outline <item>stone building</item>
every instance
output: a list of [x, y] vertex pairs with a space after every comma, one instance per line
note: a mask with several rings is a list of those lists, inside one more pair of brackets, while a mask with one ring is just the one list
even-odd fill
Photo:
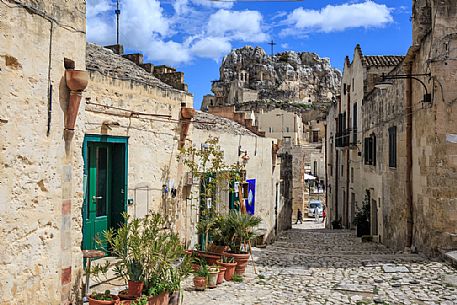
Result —
[[1, 244], [7, 254], [0, 256], [1, 272], [0, 301], [7, 304], [80, 304], [83, 264], [82, 250], [98, 248], [95, 239], [104, 229], [115, 228], [122, 221], [121, 212], [127, 212], [133, 217], [142, 217], [151, 210], [165, 215], [167, 226], [179, 233], [188, 246], [196, 243], [194, 225], [199, 213], [187, 198], [189, 186], [186, 168], [177, 159], [178, 149], [189, 141], [200, 142], [210, 133], [220, 136], [229, 161], [237, 159], [238, 146], [249, 152], [250, 159], [247, 165], [247, 178], [256, 182], [257, 196], [255, 213], [263, 218], [262, 233], [265, 241], [271, 240], [283, 225], [279, 221], [288, 208], [281, 194], [280, 169], [276, 140], [258, 136], [242, 126], [231, 121], [198, 116], [194, 122], [193, 98], [183, 81], [183, 75], [172, 68], [144, 63], [142, 54], [122, 54], [122, 46], [101, 47], [85, 42], [85, 1], [48, 1], [45, 5], [25, 0], [21, 2], [0, 3], [0, 43], [0, 72], [2, 79], [0, 130], [0, 165], [3, 174], [0, 180]]
[[305, 143], [304, 134], [304, 125], [300, 116], [296, 113], [283, 110], [279, 108], [267, 112], [261, 111], [254, 114], [256, 123], [260, 130], [265, 131], [265, 136], [282, 140], [285, 144], [289, 143], [292, 145], [299, 145]]
[[[85, 200], [82, 213], [86, 216], [83, 227], [83, 249], [91, 249], [95, 247], [94, 236], [107, 228], [114, 227], [120, 220], [121, 213], [126, 211], [134, 217], [143, 217], [151, 210], [163, 214], [171, 227], [189, 242], [192, 234], [191, 228], [185, 225], [187, 217], [186, 202], [182, 194], [185, 171], [177, 160], [178, 148], [185, 140], [189, 123], [183, 118], [182, 114], [193, 107], [193, 98], [191, 94], [164, 83], [142, 67], [143, 63], [129, 57], [116, 54], [109, 49], [87, 43], [87, 69], [90, 75], [90, 82], [85, 94], [85, 111], [80, 117], [84, 125], [85, 134], [82, 149], [84, 162]], [[107, 193], [101, 194], [91, 188], [95, 180]], [[101, 226], [99, 220], [102, 212], [106, 214], [107, 222]], [[107, 204], [104, 211], [97, 211], [92, 208], [94, 204], [98, 207]], [[142, 58], [142, 54], [136, 54], [136, 58]]]
[[[254, 187], [253, 200], [255, 215], [261, 216], [262, 220], [258, 233], [262, 236], [261, 242], [268, 242], [272, 240], [278, 232], [284, 230], [284, 223], [290, 225], [290, 218], [287, 220], [287, 216], [288, 207], [284, 199], [280, 174], [281, 165], [281, 159], [277, 157], [277, 140], [266, 137], [261, 137], [231, 120], [223, 118], [208, 113], [198, 112], [192, 125], [191, 136], [188, 142], [196, 147], [200, 147], [205, 141], [211, 137], [217, 137], [224, 153], [224, 161], [228, 164], [233, 164], [242, 161], [241, 157], [248, 157], [245, 167], [246, 173], [246, 180]], [[229, 197], [228, 190], [222, 190], [225, 201]], [[228, 209], [228, 201], [223, 208]], [[195, 206], [198, 202], [191, 202]]]
[[260, 47], [246, 46], [242, 48], [233, 50], [225, 56], [220, 68], [220, 78], [212, 83], [212, 95], [207, 95], [203, 98], [201, 110], [205, 110], [212, 106], [222, 106], [253, 102], [260, 100], [278, 100], [297, 103], [304, 105], [310, 105], [317, 102], [331, 101], [339, 89], [341, 75], [339, 71], [331, 67], [329, 59], [325, 58], [320, 58], [317, 54], [306, 52], [299, 53], [291, 51], [285, 52], [270, 56]]
[[[457, 69], [457, 36], [457, 7], [454, 1], [418, 0], [413, 2], [413, 42], [404, 61], [406, 74], [416, 75], [430, 73], [430, 77], [421, 76], [426, 88], [419, 81], [407, 80], [405, 94], [407, 111], [405, 115], [411, 117], [410, 144], [408, 165], [412, 168], [409, 176], [412, 200], [410, 206], [407, 236], [406, 245], [425, 253], [436, 254], [438, 250], [457, 248], [457, 190], [455, 186], [457, 166], [456, 121], [457, 77], [456, 73]], [[425, 102], [427, 92], [432, 94], [430, 103]]]
[[362, 105], [366, 96], [372, 89], [383, 73], [388, 73], [402, 60], [402, 56], [369, 56], [363, 55], [361, 48], [358, 44], [355, 49], [352, 62], [346, 57], [343, 74], [340, 98], [332, 106], [326, 121], [330, 124], [327, 132], [328, 162], [329, 179], [327, 183], [329, 192], [330, 219], [335, 220], [341, 220], [342, 225], [347, 228], [352, 227], [352, 222], [356, 209], [364, 198], [362, 183], [364, 178], [361, 173], [362, 155], [362, 141], [361, 137], [362, 131]]
[[[396, 67], [392, 67], [387, 78], [390, 83], [373, 78], [374, 83], [378, 82], [378, 88], [368, 85], [363, 96], [363, 104], [358, 113], [362, 121], [356, 125], [363, 128], [359, 138], [360, 163], [362, 168], [354, 172], [354, 179], [360, 187], [353, 190], [358, 202], [367, 194], [371, 208], [371, 233], [384, 243], [397, 250], [412, 249], [431, 255], [436, 255], [443, 251], [457, 248], [457, 207], [455, 203], [456, 194], [454, 185], [456, 168], [455, 157], [456, 153], [455, 104], [457, 93], [455, 86], [457, 65], [455, 61], [457, 40], [455, 36], [457, 25], [457, 8], [453, 1], [418, 0], [413, 2], [413, 43], [405, 57], [400, 59]], [[329, 168], [340, 168], [339, 151], [331, 148], [332, 141], [336, 143], [335, 135], [347, 129], [351, 121], [346, 119], [347, 125], [338, 125], [341, 118], [341, 105], [335, 105], [329, 114], [329, 120], [336, 120], [329, 130], [328, 144]], [[345, 183], [343, 176], [340, 180], [337, 169], [328, 181], [333, 208], [338, 210], [338, 217], [345, 217], [344, 200], [342, 205], [338, 195], [339, 183]], [[351, 145], [351, 129], [343, 137], [336, 145]], [[349, 80], [342, 75], [347, 92], [353, 90], [347, 85]]]
[[[66, 68], [85, 70], [85, 5], [86, 1], [80, 0], [59, 1], [55, 0], [43, 1], [20, 0], [0, 2], [0, 118], [0, 245], [3, 250], [0, 256], [0, 302], [4, 304], [70, 304], [71, 291], [79, 288], [78, 283], [82, 274], [81, 235], [81, 221], [83, 166], [81, 151], [84, 123], [77, 119], [73, 138], [71, 129], [65, 129], [65, 116], [70, 95], [66, 77]], [[73, 97], [79, 96], [77, 91], [71, 93]]]

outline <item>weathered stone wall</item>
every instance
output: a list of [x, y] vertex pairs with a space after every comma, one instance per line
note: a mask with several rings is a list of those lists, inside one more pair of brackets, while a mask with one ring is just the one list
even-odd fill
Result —
[[[457, 60], [457, 7], [454, 1], [423, 0], [414, 2], [413, 23], [413, 42], [420, 43], [417, 47], [412, 47], [410, 51], [415, 55], [412, 64], [412, 74], [432, 72], [432, 81], [426, 80], [428, 91], [433, 93], [433, 99], [431, 107], [415, 112], [413, 118], [413, 162], [414, 242], [418, 250], [431, 254], [436, 254], [438, 249], [457, 248], [457, 189], [455, 185], [457, 169], [457, 145], [454, 139], [457, 123], [456, 109], [457, 91]], [[421, 109], [424, 91], [420, 83], [413, 81], [413, 109]]]
[[[352, 62], [346, 57], [342, 79], [341, 92], [341, 101], [333, 109], [332, 117], [328, 117], [329, 126], [328, 131], [330, 135], [329, 139], [333, 137], [336, 147], [337, 131], [336, 120], [338, 114], [345, 114], [338, 119], [345, 118], [344, 125], [346, 129], [339, 132], [346, 143], [331, 153], [336, 154], [329, 159], [331, 167], [336, 173], [332, 179], [332, 196], [329, 196], [329, 200], [333, 200], [330, 205], [337, 210], [338, 217], [341, 217], [343, 226], [350, 228], [353, 227], [352, 221], [358, 208], [364, 199], [367, 188], [371, 189], [374, 185], [373, 193], [379, 184], [381, 177], [368, 171], [364, 173], [362, 153], [364, 149], [363, 144], [363, 139], [366, 135], [366, 130], [373, 128], [373, 124], [363, 125], [362, 119], [365, 114], [364, 105], [366, 96], [373, 90], [375, 85], [380, 79], [380, 75], [390, 72], [401, 60], [402, 56], [364, 56], [361, 47], [357, 45], [354, 51]], [[378, 206], [380, 200], [382, 192], [376, 192], [375, 202]], [[374, 209], [373, 214], [376, 218], [376, 210]], [[372, 230], [376, 233], [376, 229]]]
[[[128, 213], [135, 217], [142, 217], [147, 214], [149, 210], [161, 213], [168, 221], [171, 227], [176, 230], [185, 241], [189, 242], [191, 237], [190, 221], [195, 218], [188, 207], [183, 190], [185, 174], [181, 164], [177, 162], [178, 148], [178, 142], [180, 138], [180, 126], [179, 119], [182, 102], [188, 107], [192, 106], [193, 100], [190, 94], [178, 90], [159, 82], [140, 68], [103, 48], [88, 44], [88, 69], [90, 69], [90, 84], [87, 91], [85, 116], [80, 117], [85, 125], [86, 134], [103, 134], [128, 137], [128, 197], [135, 200], [129, 207]], [[115, 76], [105, 74], [103, 70], [95, 69], [105, 62], [114, 62], [118, 60], [129, 68], [147, 75], [142, 79], [139, 74], [135, 79], [119, 78]], [[168, 192], [167, 196], [162, 195], [162, 185], [173, 186], [177, 189], [177, 196], [173, 199]], [[156, 115], [169, 116], [169, 118], [156, 116]], [[118, 73], [122, 71], [119, 67]]]
[[[0, 246], [2, 250], [0, 257], [0, 303], [5, 304], [69, 304], [71, 292], [74, 299], [79, 293], [82, 262], [80, 246], [81, 238], [81, 224], [80, 213], [82, 202], [82, 159], [80, 150], [84, 125], [78, 119], [72, 152], [66, 159], [63, 139], [64, 113], [69, 99], [64, 77], [64, 57], [75, 61], [76, 69], [85, 69], [85, 1], [79, 0], [57, 1], [0, 1], [0, 93]], [[47, 136], [48, 112], [49, 102], [52, 106], [49, 134]]]
[[255, 113], [256, 119], [257, 124], [260, 130], [264, 131], [267, 137], [285, 140], [283, 139], [287, 138], [291, 141], [291, 145], [298, 145], [304, 143], [303, 134], [303, 124], [299, 115], [295, 113], [282, 110], [283, 109], [275, 109], [271, 111]]
[[329, 110], [326, 120], [327, 124], [326, 146], [327, 172], [326, 190], [327, 194], [327, 217], [330, 223], [335, 220], [339, 219], [340, 215], [337, 204], [336, 193], [337, 195], [337, 166], [339, 165], [337, 162], [337, 152], [335, 148], [336, 128], [336, 120], [338, 116], [338, 103], [333, 103]]
[[[234, 123], [227, 119], [216, 117], [210, 114], [198, 113], [196, 119], [197, 123], [192, 127], [191, 134], [190, 143], [196, 147], [200, 147], [210, 137], [217, 137], [224, 153], [224, 160], [226, 164], [233, 164], [241, 161], [238, 153], [240, 145], [242, 150], [247, 152], [250, 158], [246, 165], [246, 179], [256, 179], [256, 188], [255, 215], [262, 217], [262, 222], [259, 227], [262, 234], [269, 240], [275, 235], [275, 225], [276, 221], [275, 208], [280, 215], [284, 206], [284, 201], [280, 195], [280, 158], [276, 158], [273, 165], [272, 150], [272, 145], [277, 142], [275, 139], [260, 137], [251, 133], [240, 125]], [[208, 129], [204, 126], [208, 124], [198, 122], [210, 122], [215, 119], [223, 126], [226, 124], [235, 124], [231, 130], [224, 128], [220, 128], [218, 124], [213, 125]], [[198, 206], [197, 196], [194, 196], [193, 206]]]
[[[372, 227], [372, 233], [380, 236], [380, 241], [396, 250], [403, 250], [407, 246], [407, 227], [409, 208], [407, 178], [408, 170], [406, 124], [407, 116], [405, 107], [406, 99], [406, 88], [404, 80], [395, 80], [392, 87], [382, 90], [376, 89], [367, 96], [362, 107], [363, 127], [362, 139], [376, 135], [376, 165], [363, 165], [362, 180], [363, 197], [369, 190], [372, 215], [371, 219]], [[390, 127], [396, 127], [397, 136], [397, 163], [395, 167], [389, 167], [389, 135], [388, 131]], [[404, 73], [401, 66], [391, 71], [392, 75]], [[377, 214], [374, 212], [376, 203]]]

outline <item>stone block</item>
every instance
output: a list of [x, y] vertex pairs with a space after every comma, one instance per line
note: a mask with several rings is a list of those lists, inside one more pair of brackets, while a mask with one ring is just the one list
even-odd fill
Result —
[[104, 47], [111, 50], [116, 54], [121, 55], [125, 52], [124, 51], [123, 45], [119, 44], [114, 44], [116, 45], [112, 45], [104, 46]]
[[132, 54], [125, 54], [121, 56], [129, 60], [140, 66], [143, 64], [143, 54], [139, 53], [136, 53]]

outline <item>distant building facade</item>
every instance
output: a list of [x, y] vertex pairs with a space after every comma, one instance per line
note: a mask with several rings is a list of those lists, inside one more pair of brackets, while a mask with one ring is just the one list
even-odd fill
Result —
[[[455, 101], [457, 97], [455, 72], [457, 68], [457, 50], [448, 46], [457, 44], [454, 33], [457, 26], [457, 8], [452, 1], [418, 0], [413, 2], [413, 43], [405, 57], [398, 57], [395, 62], [381, 69], [375, 68], [376, 72], [371, 77], [368, 69], [359, 69], [362, 79], [354, 78], [354, 85], [351, 74], [346, 72], [347, 67], [356, 67], [359, 59], [357, 49], [352, 64], [346, 63], [343, 78], [342, 101], [332, 107], [328, 117], [327, 155], [329, 162], [328, 194], [331, 205], [333, 219], [341, 219], [344, 226], [349, 227], [353, 214], [352, 206], [359, 206], [363, 200], [368, 201], [371, 210], [370, 231], [375, 238], [396, 250], [416, 250], [431, 255], [437, 255], [442, 251], [457, 248], [457, 206], [455, 202], [457, 195], [455, 186], [457, 165], [456, 158]], [[380, 73], [388, 74], [391, 83], [381, 82]], [[355, 127], [355, 107], [353, 103], [357, 103], [357, 124]], [[391, 61], [386, 57], [373, 57], [370, 61], [382, 59]], [[358, 87], [363, 89], [358, 97], [352, 90], [357, 91]], [[384, 83], [378, 88], [373, 87], [377, 83]]]

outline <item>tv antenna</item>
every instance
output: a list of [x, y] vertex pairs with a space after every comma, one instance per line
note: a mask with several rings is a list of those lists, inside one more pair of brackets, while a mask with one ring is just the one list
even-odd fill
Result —
[[120, 0], [117, 0], [117, 9], [115, 10], [116, 18], [116, 22], [117, 20], [116, 24], [117, 28], [116, 35], [116, 44], [120, 45], [119, 44], [119, 27], [120, 11], [121, 13], [120, 8]]

